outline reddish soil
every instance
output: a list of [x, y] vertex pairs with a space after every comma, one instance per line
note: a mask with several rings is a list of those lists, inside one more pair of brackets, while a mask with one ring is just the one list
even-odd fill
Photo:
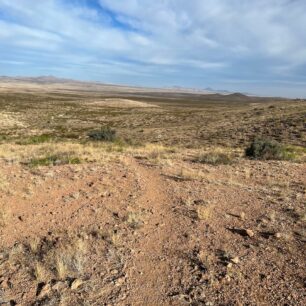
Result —
[[[6, 182], [0, 190], [0, 207], [1, 211], [0, 228], [0, 305], [200, 305], [305, 305], [305, 210], [306, 165], [286, 162], [263, 162], [242, 160], [234, 165], [220, 166], [209, 166], [178, 160], [167, 166], [149, 164], [146, 160], [125, 157], [122, 162], [112, 163], [105, 165], [91, 164], [44, 167], [33, 170], [21, 165], [4, 162], [0, 164], [1, 173]], [[192, 177], [173, 175], [182, 166], [197, 173]]]

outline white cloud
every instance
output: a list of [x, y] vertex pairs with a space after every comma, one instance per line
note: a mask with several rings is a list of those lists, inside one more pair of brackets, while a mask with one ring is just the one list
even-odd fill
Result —
[[[46, 0], [42, 1], [32, 0], [0, 0], [0, 57], [7, 62], [25, 62], [38, 67], [40, 71], [48, 70], [48, 66], [53, 65], [53, 70], [57, 64], [60, 71], [66, 68], [66, 74], [69, 75], [69, 68], [79, 66], [84, 72], [84, 78], [99, 77], [97, 69], [105, 79], [109, 73], [111, 81], [139, 82], [156, 85], [168, 85], [176, 82], [185, 85], [206, 86], [213, 79], [215, 83], [223, 78], [239, 79], [244, 78], [251, 83], [258, 79], [272, 80], [280, 77], [298, 81], [305, 80], [306, 50], [306, 1], [302, 0], [179, 0]], [[134, 79], [135, 75], [144, 76], [142, 80]], [[83, 75], [81, 69], [77, 75]]]

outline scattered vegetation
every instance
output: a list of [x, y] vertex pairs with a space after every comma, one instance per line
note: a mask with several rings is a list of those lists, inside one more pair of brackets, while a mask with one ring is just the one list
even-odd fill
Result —
[[70, 153], [57, 153], [59, 154], [48, 155], [44, 157], [40, 158], [33, 158], [26, 164], [30, 166], [30, 167], [45, 166], [51, 166], [69, 164], [80, 164], [81, 162], [80, 158], [74, 156], [69, 154]]
[[116, 130], [113, 129], [107, 126], [108, 127], [103, 127], [99, 130], [92, 131], [88, 133], [88, 136], [90, 140], [97, 141], [107, 141], [111, 142], [115, 141], [116, 137]]
[[0, 212], [0, 227], [4, 226], [5, 222], [4, 224], [4, 213], [1, 209]]
[[50, 142], [52, 138], [51, 136], [46, 134], [41, 134], [43, 135], [37, 135], [28, 137], [24, 139], [18, 141], [15, 143], [22, 145], [39, 144], [43, 143]]
[[233, 157], [230, 153], [218, 151], [212, 151], [210, 152], [202, 153], [197, 156], [193, 161], [199, 163], [201, 163], [213, 165], [218, 165], [222, 164], [224, 165], [231, 164], [233, 161]]
[[289, 160], [294, 159], [295, 155], [293, 151], [288, 149], [287, 147], [273, 140], [256, 138], [245, 151], [245, 155], [248, 157], [259, 160]]
[[8, 211], [5, 209], [3, 208], [5, 207], [1, 207], [0, 210], [0, 227], [6, 226], [5, 225], [7, 221], [8, 215]]
[[9, 185], [6, 178], [3, 174], [0, 173], [0, 191], [5, 192], [9, 189], [8, 188]]
[[0, 142], [5, 141], [8, 139], [7, 135], [1, 135], [0, 133]]
[[131, 228], [136, 229], [140, 227], [141, 227], [142, 223], [142, 219], [140, 214], [138, 213], [131, 212], [127, 214], [126, 221]]
[[79, 277], [83, 275], [87, 249], [86, 241], [83, 236], [69, 236], [64, 235], [60, 243], [56, 243], [51, 239], [37, 239], [29, 240], [29, 244], [20, 244], [15, 246], [10, 252], [10, 263], [20, 264], [25, 267], [28, 267], [28, 273], [38, 281], [41, 282], [45, 282], [52, 279], [57, 279], [64, 280], [70, 277]]
[[184, 181], [201, 180], [203, 177], [202, 173], [199, 171], [191, 168], [181, 167], [182, 168], [170, 170], [169, 172], [165, 172], [163, 175], [176, 181]]

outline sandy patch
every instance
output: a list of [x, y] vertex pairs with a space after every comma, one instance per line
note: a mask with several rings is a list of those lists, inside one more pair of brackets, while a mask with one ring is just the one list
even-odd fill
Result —
[[15, 113], [3, 112], [1, 112], [0, 115], [0, 129], [6, 129], [16, 127], [25, 127], [25, 125], [22, 121], [20, 116]]
[[108, 98], [110, 99], [105, 99], [97, 101], [90, 101], [89, 104], [94, 105], [108, 107], [128, 108], [132, 108], [139, 107], [143, 108], [154, 107], [158, 107], [158, 106], [148, 103], [127, 99], [113, 98]]

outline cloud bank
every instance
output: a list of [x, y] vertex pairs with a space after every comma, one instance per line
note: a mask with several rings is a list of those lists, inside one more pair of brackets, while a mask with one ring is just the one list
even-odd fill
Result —
[[301, 0], [162, 0], [45, 0], [0, 0], [0, 75], [51, 75], [87, 80], [99, 80], [103, 82], [150, 86], [179, 86], [203, 88], [208, 87], [238, 91], [246, 91], [264, 95], [306, 96], [306, 1]]

